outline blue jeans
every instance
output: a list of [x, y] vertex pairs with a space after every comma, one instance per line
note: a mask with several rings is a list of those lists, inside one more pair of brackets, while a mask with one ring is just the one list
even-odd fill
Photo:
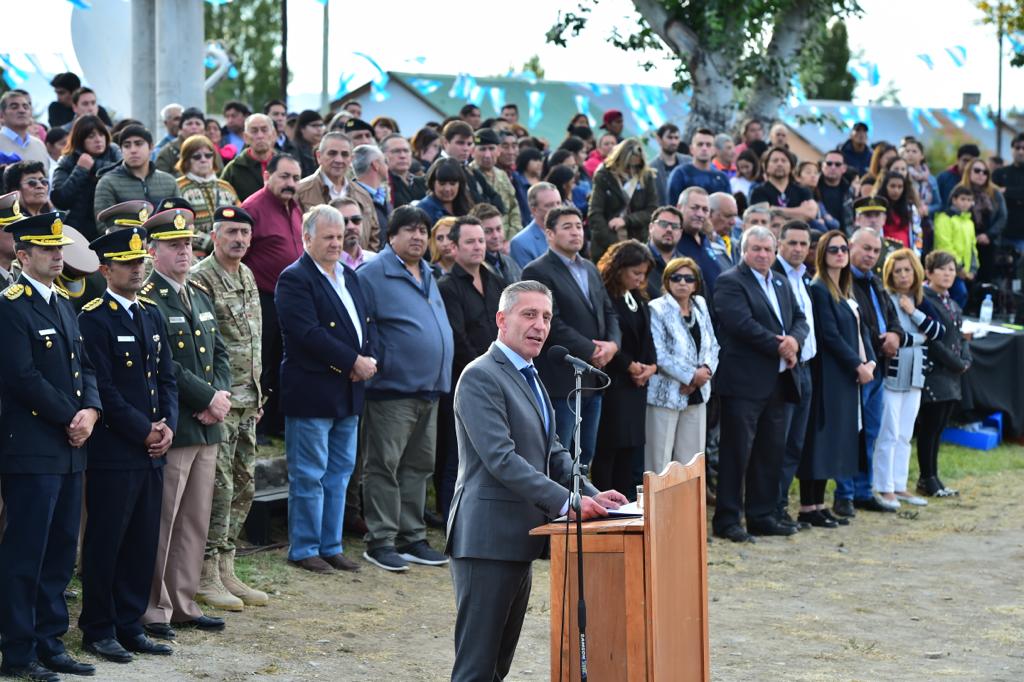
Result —
[[[580, 430], [581, 463], [588, 466], [592, 460], [595, 452], [599, 421], [601, 412], [602, 396], [598, 395], [583, 396], [581, 403], [581, 411], [583, 417]], [[552, 399], [555, 415], [555, 422], [556, 433], [560, 441], [569, 451], [571, 456], [573, 452], [572, 439], [575, 420], [572, 409], [576, 401], [571, 403], [565, 399]]]
[[880, 429], [883, 406], [883, 387], [881, 378], [877, 378], [862, 387], [862, 420], [865, 437], [867, 462], [866, 471], [860, 471], [852, 478], [836, 480], [835, 499], [845, 499], [866, 500], [872, 498], [872, 487], [871, 478], [873, 449]]
[[288, 519], [290, 550], [287, 558], [297, 561], [316, 556], [333, 556], [342, 552], [342, 530], [347, 486], [355, 465], [359, 416], [351, 416], [343, 419], [285, 417], [285, 436], [289, 483], [289, 500]]

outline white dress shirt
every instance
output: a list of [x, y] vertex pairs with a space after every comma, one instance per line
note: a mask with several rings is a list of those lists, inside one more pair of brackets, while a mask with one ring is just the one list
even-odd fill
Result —
[[797, 302], [806, 319], [809, 328], [809, 332], [801, 348], [800, 362], [807, 362], [816, 356], [816, 339], [814, 329], [814, 316], [812, 303], [802, 276], [806, 273], [806, 265], [801, 263], [799, 268], [794, 268], [781, 257], [779, 261], [786, 275]]
[[356, 331], [357, 337], [360, 347], [362, 347], [363, 339], [363, 333], [361, 327], [361, 322], [352, 295], [347, 289], [345, 278], [344, 267], [340, 262], [335, 264], [334, 277], [330, 276], [319, 264], [314, 261], [318, 269], [324, 276], [339, 298], [347, 312]]

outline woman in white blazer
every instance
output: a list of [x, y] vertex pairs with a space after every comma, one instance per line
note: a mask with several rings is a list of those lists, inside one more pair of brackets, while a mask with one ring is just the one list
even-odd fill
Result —
[[656, 351], [658, 371], [650, 380], [647, 396], [645, 467], [658, 473], [672, 460], [686, 462], [695, 454], [704, 450], [706, 435], [706, 405], [711, 393], [711, 379], [717, 369], [719, 350], [706, 300], [701, 295], [701, 272], [692, 258], [675, 258], [666, 265], [662, 279], [664, 294], [650, 303], [651, 329]]

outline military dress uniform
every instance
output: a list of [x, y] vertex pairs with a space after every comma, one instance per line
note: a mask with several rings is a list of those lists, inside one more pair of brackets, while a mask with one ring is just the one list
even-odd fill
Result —
[[[85, 304], [78, 318], [87, 353], [94, 361], [100, 397], [107, 409], [91, 440], [86, 485], [87, 518], [82, 558], [83, 576], [83, 608], [78, 622], [86, 649], [112, 660], [131, 660], [130, 651], [170, 654], [170, 648], [147, 641], [140, 620], [148, 605], [160, 529], [164, 457], [150, 457], [145, 443], [154, 422], [162, 422], [173, 431], [177, 428], [178, 410], [177, 386], [163, 318], [155, 304], [144, 296], [132, 301], [109, 290]], [[89, 245], [103, 261], [128, 262], [149, 258], [144, 246], [145, 231], [139, 227], [129, 227], [99, 237]]]
[[[221, 629], [224, 621], [205, 617], [194, 600], [199, 581], [210, 516], [217, 448], [223, 437], [222, 424], [204, 425], [192, 415], [206, 410], [218, 390], [230, 390], [230, 374], [227, 351], [218, 331], [213, 307], [203, 286], [190, 281], [181, 286], [155, 269], [140, 294], [154, 301], [165, 319], [165, 335], [177, 375], [179, 412], [173, 443], [166, 456], [160, 535], [149, 606], [142, 620], [151, 635], [169, 638], [174, 637], [168, 623], [192, 624], [205, 629]], [[182, 209], [170, 209], [151, 217], [144, 226], [151, 241], [192, 238], [192, 212]]]
[[[13, 222], [22, 218], [18, 201], [18, 191], [0, 196], [0, 229]], [[12, 262], [10, 270], [0, 268], [0, 290], [4, 289], [15, 282], [17, 275]], [[6, 524], [3, 499], [0, 494], [0, 538]], [[0, 404], [0, 414], [2, 414], [2, 404]]]
[[[231, 409], [224, 423], [225, 437], [219, 446], [210, 523], [205, 555], [204, 576], [199, 598], [212, 606], [239, 608], [242, 604], [227, 606], [231, 595], [250, 605], [264, 605], [268, 595], [247, 587], [234, 576], [233, 563], [237, 540], [249, 511], [255, 491], [254, 478], [256, 454], [256, 422], [262, 399], [260, 380], [262, 369], [262, 313], [256, 281], [250, 268], [241, 262], [237, 273], [229, 273], [212, 253], [195, 265], [190, 273], [193, 280], [204, 285], [209, 292], [213, 303], [221, 338], [230, 349], [231, 391]], [[215, 211], [213, 223], [234, 222], [252, 224], [252, 218], [243, 208], [223, 207]], [[206, 593], [222, 585], [229, 594], [212, 595]]]
[[[63, 669], [54, 659], [68, 660], [61, 638], [68, 628], [68, 610], [63, 596], [74, 568], [82, 501], [82, 474], [86, 465], [86, 448], [71, 446], [66, 430], [78, 412], [88, 409], [102, 411], [94, 369], [85, 351], [77, 320], [64, 292], [23, 274], [0, 294], [0, 346], [5, 354], [0, 366], [0, 400], [4, 408], [0, 423], [0, 485], [6, 505], [7, 528], [0, 546], [0, 648], [3, 655], [2, 671], [7, 673], [44, 663], [59, 671]], [[65, 246], [70, 240], [63, 235], [62, 213], [48, 213], [12, 222], [4, 228], [16, 241], [42, 247]]]

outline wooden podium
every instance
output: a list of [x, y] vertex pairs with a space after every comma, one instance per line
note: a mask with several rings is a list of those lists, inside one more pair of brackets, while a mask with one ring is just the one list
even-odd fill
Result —
[[[587, 613], [588, 679], [594, 682], [689, 682], [710, 680], [708, 622], [705, 475], [703, 454], [697, 454], [686, 466], [673, 462], [659, 475], [648, 471], [644, 478], [644, 518], [621, 519], [587, 522], [583, 525], [584, 576]], [[551, 682], [567, 682], [580, 680], [577, 620], [577, 556], [575, 524], [555, 523], [535, 528], [530, 534], [551, 536]]]

